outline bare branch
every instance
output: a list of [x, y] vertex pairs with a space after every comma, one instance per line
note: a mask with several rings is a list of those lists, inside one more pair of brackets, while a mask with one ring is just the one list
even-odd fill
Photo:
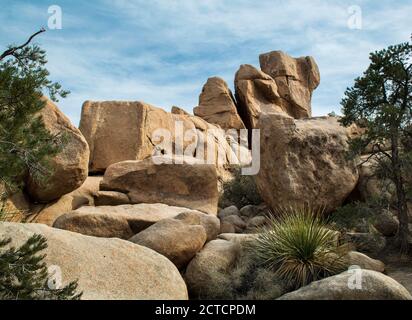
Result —
[[46, 31], [46, 29], [45, 28], [41, 28], [39, 31], [30, 36], [28, 40], [23, 44], [19, 46], [10, 48], [1, 54], [0, 59], [0, 61], [4, 59], [5, 57], [10, 56], [15, 56], [15, 52], [27, 46], [31, 42], [33, 38], [42, 33]]

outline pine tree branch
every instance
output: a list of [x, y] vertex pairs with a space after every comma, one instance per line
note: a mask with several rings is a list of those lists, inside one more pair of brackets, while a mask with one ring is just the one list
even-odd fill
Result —
[[15, 47], [12, 47], [7, 50], [0, 55], [0, 61], [4, 59], [5, 57], [10, 56], [15, 56], [16, 51], [20, 50], [29, 45], [33, 38], [42, 33], [46, 31], [46, 29], [45, 28], [41, 28], [39, 31], [30, 36], [28, 40], [23, 44], [19, 46]]

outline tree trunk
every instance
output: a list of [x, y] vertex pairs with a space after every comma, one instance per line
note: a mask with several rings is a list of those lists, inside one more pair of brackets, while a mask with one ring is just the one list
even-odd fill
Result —
[[399, 223], [399, 228], [397, 237], [400, 245], [402, 254], [406, 254], [408, 251], [409, 226], [408, 211], [403, 179], [402, 174], [402, 167], [401, 160], [399, 156], [399, 151], [398, 140], [397, 136], [393, 137], [391, 142], [392, 146], [392, 168], [393, 172], [392, 174], [393, 178], [396, 188], [397, 204], [397, 208]]

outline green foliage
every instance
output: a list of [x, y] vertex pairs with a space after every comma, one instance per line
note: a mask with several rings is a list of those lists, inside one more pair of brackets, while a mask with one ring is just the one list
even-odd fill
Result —
[[285, 293], [284, 283], [272, 271], [257, 265], [254, 257], [248, 245], [243, 247], [239, 245], [238, 252], [238, 257], [233, 266], [228, 270], [216, 270], [209, 273], [210, 279], [207, 288], [204, 288], [200, 296], [195, 298], [210, 300], [272, 300], [276, 299]]
[[344, 271], [346, 266], [344, 257], [348, 250], [347, 246], [338, 244], [336, 231], [332, 230], [321, 217], [322, 212], [316, 212], [306, 208], [288, 208], [279, 210], [276, 215], [271, 217], [270, 225], [266, 232], [261, 233], [253, 244], [253, 251], [257, 259], [258, 264], [274, 271], [277, 276], [285, 281], [290, 286], [297, 289], [312, 282]]
[[48, 80], [49, 73], [45, 67], [46, 62], [45, 53], [37, 45], [23, 47], [14, 51], [12, 55], [5, 56], [0, 62], [0, 178], [9, 186], [21, 186], [24, 177], [28, 172], [34, 179], [40, 179], [47, 176], [50, 171], [47, 164], [50, 157], [57, 154], [61, 150], [62, 142], [60, 135], [53, 135], [47, 131], [38, 113], [45, 105], [45, 101], [41, 99], [45, 90], [55, 102], [58, 96], [64, 97], [69, 93], [61, 89], [60, 84]]
[[49, 278], [47, 266], [43, 261], [45, 256], [38, 253], [47, 247], [46, 239], [39, 235], [34, 235], [18, 249], [14, 248], [6, 248], [10, 243], [10, 239], [0, 241], [0, 300], [79, 300], [82, 294], [76, 293], [77, 283], [73, 282], [62, 288], [56, 289], [50, 289], [48, 283], [53, 280]]
[[361, 202], [356, 202], [345, 205], [339, 208], [333, 213], [329, 216], [329, 222], [335, 227], [341, 231], [350, 232], [370, 232], [371, 226], [375, 221], [376, 216], [381, 212], [380, 206], [373, 206], [373, 205]]
[[234, 179], [228, 182], [224, 183], [223, 188], [223, 192], [219, 200], [219, 207], [224, 208], [234, 205], [239, 208], [249, 205], [258, 205], [263, 202], [257, 189], [254, 177], [252, 176], [246, 176], [242, 175], [240, 170], [237, 170], [234, 175]]

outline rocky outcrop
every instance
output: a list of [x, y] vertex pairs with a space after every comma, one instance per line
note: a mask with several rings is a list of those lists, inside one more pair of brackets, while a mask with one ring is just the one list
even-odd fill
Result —
[[185, 267], [195, 255], [196, 253], [202, 249], [207, 240], [207, 234], [205, 229], [201, 223], [200, 217], [196, 215], [189, 215], [187, 214], [184, 216], [173, 219], [167, 219], [160, 221], [131, 238], [130, 241], [137, 244], [150, 248], [165, 256], [175, 264], [179, 268]]
[[113, 238], [128, 239], [157, 222], [164, 219], [173, 218], [182, 213], [190, 210], [185, 208], [169, 206], [164, 204], [138, 204], [134, 205], [106, 206], [93, 207], [95, 206], [86, 206], [60, 216], [55, 222], [53, 226], [57, 228], [79, 233], [86, 235], [98, 237]]
[[50, 160], [50, 169], [51, 173], [46, 182], [39, 182], [31, 177], [29, 177], [26, 186], [27, 192], [32, 200], [35, 202], [47, 203], [59, 199], [60, 197], [73, 191], [80, 187], [88, 176], [89, 147], [85, 139], [81, 133], [59, 109], [52, 101], [47, 100], [45, 106], [40, 112], [45, 128], [53, 135], [61, 135], [66, 141], [62, 151]]
[[356, 186], [358, 179], [358, 173], [354, 161], [347, 160], [347, 153], [348, 147], [346, 130], [338, 124], [336, 118], [330, 117], [296, 120], [284, 114], [275, 113], [262, 115], [259, 122], [261, 130], [261, 168], [256, 180], [257, 186], [264, 201], [273, 208], [294, 205], [308, 205], [314, 208], [323, 208], [327, 214], [341, 205]]
[[218, 194], [216, 169], [214, 165], [200, 164], [193, 158], [185, 158], [182, 164], [172, 164], [168, 163], [156, 164], [153, 161], [157, 159], [161, 162], [165, 158], [158, 158], [154, 157], [141, 161], [128, 161], [122, 162], [112, 165], [107, 169], [100, 187], [101, 190], [110, 191], [119, 191], [127, 194], [132, 203], [162, 203], [170, 205], [184, 207], [200, 211], [211, 214], [217, 214]]
[[294, 58], [281, 51], [273, 51], [259, 56], [261, 70], [272, 77], [275, 81], [277, 85], [279, 95], [286, 101], [288, 105], [287, 109], [294, 118], [306, 118], [312, 116], [311, 103], [312, 93], [318, 86], [320, 82], [320, 75], [318, 67], [315, 61], [312, 57], [306, 57]]
[[219, 126], [223, 129], [244, 129], [245, 127], [237, 111], [236, 104], [233, 95], [225, 81], [223, 79], [216, 77], [208, 79], [202, 90], [202, 92], [199, 98], [199, 106], [193, 110], [195, 116], [197, 116], [208, 122]]
[[257, 124], [261, 113], [278, 112], [288, 112], [283, 105], [282, 99], [279, 95], [277, 85], [273, 78], [252, 66], [247, 64], [245, 65], [241, 65], [235, 76], [235, 90], [239, 113], [245, 124], [248, 129], [257, 128]]
[[63, 284], [67, 284], [72, 281], [78, 280], [78, 291], [83, 293], [82, 299], [89, 300], [183, 300], [188, 298], [186, 286], [176, 267], [167, 259], [150, 249], [119, 239], [106, 239], [91, 237], [52, 228], [39, 224], [26, 224], [0, 223], [0, 234], [13, 235], [11, 245], [16, 247], [23, 245], [28, 238], [35, 234], [40, 234], [46, 238], [48, 246], [43, 252], [46, 256], [45, 261], [48, 266], [56, 266], [61, 269]]
[[[298, 290], [282, 296], [279, 300], [412, 300], [410, 293], [400, 284], [393, 279], [378, 272], [369, 270], [361, 270], [359, 278], [352, 272], [347, 272], [315, 282]], [[358, 288], [355, 287], [357, 279], [360, 283]], [[354, 287], [350, 288], [352, 284]]]
[[[154, 155], [175, 155], [196, 156], [199, 160], [207, 161], [221, 167], [237, 159], [248, 163], [250, 159], [247, 148], [239, 148], [236, 141], [229, 145], [226, 136], [222, 129], [198, 117], [190, 115], [175, 107], [173, 113], [169, 113], [163, 110], [142, 102], [124, 102], [114, 101], [96, 102], [86, 101], [83, 106], [80, 129], [89, 143], [91, 153], [89, 166], [91, 172], [104, 172], [109, 165], [128, 160], [142, 160]], [[166, 146], [163, 139], [162, 133], [168, 133], [171, 146]], [[242, 153], [246, 153], [242, 159], [239, 158]]]

